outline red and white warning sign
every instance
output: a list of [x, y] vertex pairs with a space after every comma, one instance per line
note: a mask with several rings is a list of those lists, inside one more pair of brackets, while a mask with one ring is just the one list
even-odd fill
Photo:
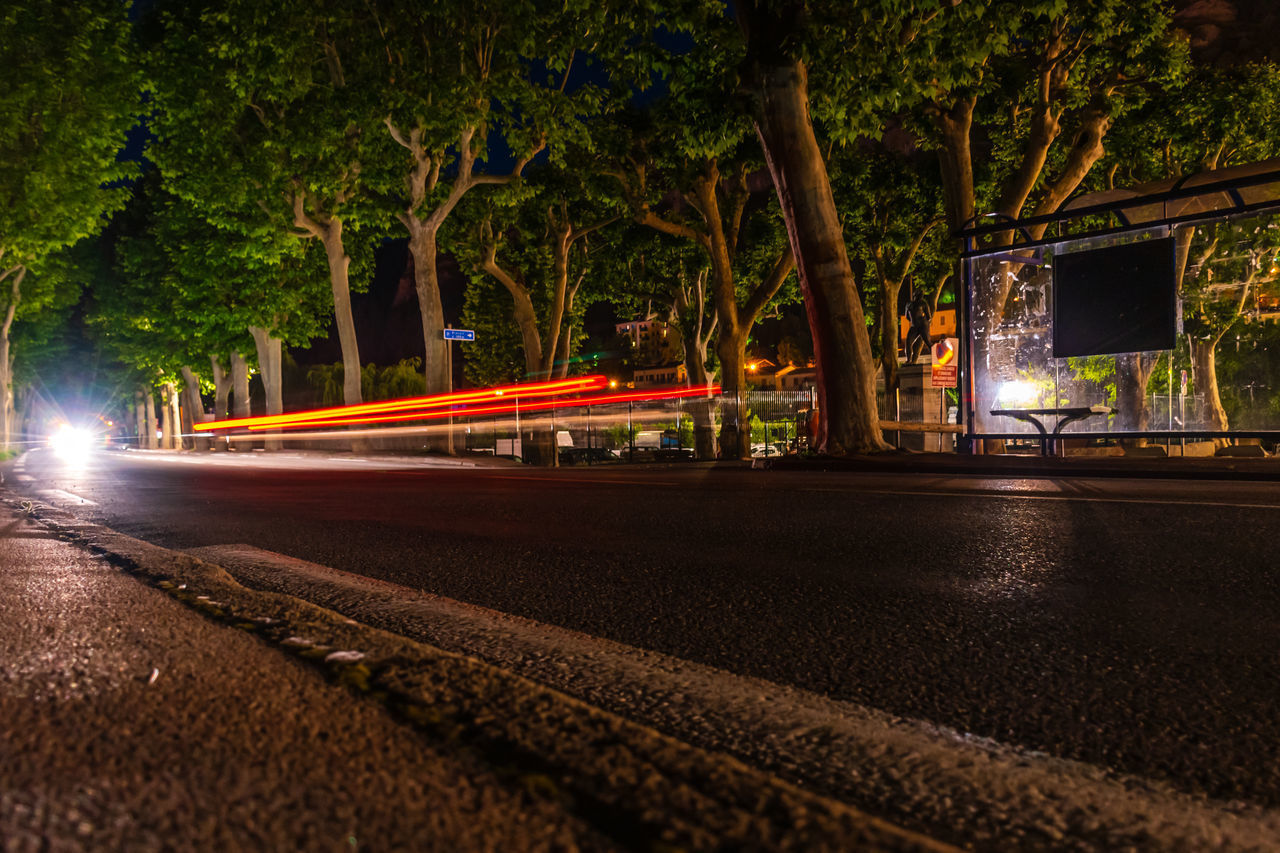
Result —
[[943, 338], [933, 344], [932, 352], [931, 388], [952, 388], [958, 384], [959, 338]]

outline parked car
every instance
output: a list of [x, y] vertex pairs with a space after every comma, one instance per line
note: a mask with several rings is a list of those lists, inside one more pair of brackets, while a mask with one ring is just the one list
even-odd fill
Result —
[[776, 442], [774, 443], [756, 443], [751, 445], [751, 456], [754, 458], [769, 457], [785, 455], [787, 451], [786, 442]]
[[623, 461], [641, 462], [672, 462], [691, 461], [696, 457], [693, 448], [663, 448], [648, 446], [638, 446], [633, 449], [625, 447], [618, 452]]
[[561, 466], [571, 465], [612, 463], [620, 461], [618, 456], [613, 452], [601, 447], [578, 448], [574, 447], [560, 448], [559, 459]]

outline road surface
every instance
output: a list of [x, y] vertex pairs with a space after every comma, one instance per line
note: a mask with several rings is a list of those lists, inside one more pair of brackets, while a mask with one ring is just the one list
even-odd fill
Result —
[[287, 467], [163, 460], [140, 453], [101, 454], [85, 468], [69, 467], [45, 451], [29, 454], [11, 484], [117, 530], [172, 548], [191, 549], [240, 543], [929, 723], [970, 736], [1164, 782], [1179, 791], [1273, 808], [1280, 806], [1280, 594], [1272, 548], [1280, 535], [1280, 488], [1276, 484], [1121, 480], [997, 480], [972, 477], [786, 472], [704, 467], [596, 467], [544, 472], [527, 468], [411, 468], [385, 471], [351, 462]]

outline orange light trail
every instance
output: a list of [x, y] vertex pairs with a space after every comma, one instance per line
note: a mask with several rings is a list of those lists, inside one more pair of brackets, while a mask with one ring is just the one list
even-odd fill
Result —
[[425, 420], [450, 417], [466, 417], [521, 412], [544, 411], [559, 408], [574, 408], [615, 403], [671, 399], [718, 394], [721, 389], [718, 384], [703, 387], [683, 388], [661, 391], [641, 391], [549, 400], [542, 399], [534, 402], [517, 401], [491, 405], [473, 406], [445, 411], [418, 411], [374, 414], [366, 416], [332, 417], [281, 424], [249, 425], [250, 431], [307, 427], [364, 424], [411, 420]]
[[[205, 431], [236, 428], [258, 429], [310, 425], [334, 422], [348, 423], [360, 421], [340, 420], [363, 415], [373, 415], [396, 412], [427, 410], [500, 398], [507, 395], [536, 398], [554, 395], [585, 392], [605, 387], [608, 383], [607, 377], [600, 375], [590, 375], [546, 382], [519, 384], [357, 405], [325, 408], [285, 414], [229, 419], [193, 424], [194, 431]], [[415, 419], [421, 416], [416, 414], [389, 419]]]

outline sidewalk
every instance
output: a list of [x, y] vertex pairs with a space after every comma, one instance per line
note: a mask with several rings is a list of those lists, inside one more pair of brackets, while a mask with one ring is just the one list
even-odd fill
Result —
[[788, 784], [723, 755], [705, 752], [486, 664], [380, 631], [291, 597], [244, 588], [217, 566], [82, 522], [66, 512], [32, 504], [0, 490], [0, 684], [0, 835], [5, 853], [43, 850], [605, 850], [634, 848], [940, 851], [952, 848]]

